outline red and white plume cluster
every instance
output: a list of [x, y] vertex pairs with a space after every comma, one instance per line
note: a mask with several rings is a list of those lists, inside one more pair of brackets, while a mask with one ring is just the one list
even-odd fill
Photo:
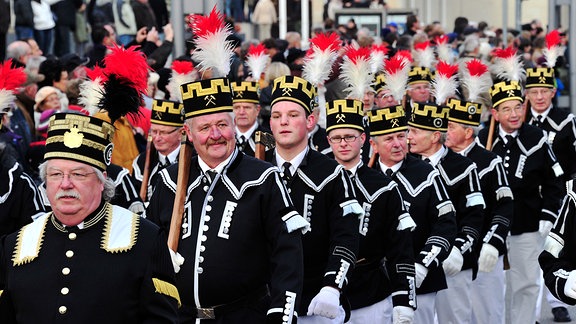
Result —
[[13, 102], [15, 98], [15, 94], [18, 90], [25, 82], [27, 77], [25, 72], [23, 68], [11, 68], [12, 60], [10, 59], [0, 64], [0, 111], [2, 111], [9, 106]]
[[189, 16], [189, 25], [195, 37], [194, 41], [196, 48], [192, 55], [195, 62], [198, 62], [198, 69], [203, 72], [211, 68], [213, 77], [217, 78], [222, 77], [226, 77], [230, 71], [230, 61], [233, 55], [233, 47], [230, 40], [227, 39], [232, 33], [229, 26], [225, 24], [223, 15], [214, 7], [208, 16], [193, 14]]
[[543, 50], [543, 54], [546, 59], [546, 65], [550, 68], [554, 68], [556, 64], [558, 57], [563, 55], [563, 49], [559, 46], [561, 41], [560, 35], [558, 30], [554, 30], [547, 35], [546, 36], [546, 46]]
[[249, 49], [247, 54], [246, 63], [252, 75], [252, 78], [256, 81], [260, 80], [261, 77], [264, 72], [269, 61], [269, 56], [266, 52], [265, 46], [261, 43], [257, 45], [250, 45]]
[[448, 63], [443, 61], [439, 61], [436, 67], [436, 72], [435, 76], [432, 81], [432, 87], [433, 85], [432, 93], [435, 98], [436, 104], [440, 105], [444, 105], [449, 97], [456, 96], [458, 84], [457, 81], [458, 65], [456, 64], [452, 65]]
[[373, 45], [371, 50], [370, 57], [371, 73], [375, 74], [378, 72], [383, 71], [385, 65], [385, 61], [387, 58], [388, 49], [386, 46], [382, 45]]
[[494, 75], [499, 79], [509, 81], [517, 81], [522, 82], [525, 78], [526, 72], [523, 67], [520, 56], [516, 54], [516, 49], [512, 47], [509, 47], [505, 49], [496, 49], [493, 51], [494, 61], [491, 68]]
[[472, 60], [467, 62], [466, 67], [463, 72], [461, 81], [462, 87], [468, 90], [468, 95], [467, 101], [475, 102], [479, 102], [481, 95], [489, 90], [492, 84], [492, 80], [489, 71], [488, 73], [488, 68], [482, 61], [477, 59]]
[[80, 89], [79, 103], [90, 116], [94, 115], [99, 109], [98, 105], [104, 94], [104, 88], [103, 84], [106, 78], [103, 72], [102, 68], [96, 65], [93, 69], [85, 68], [87, 76], [87, 80], [84, 81], [79, 85]]
[[302, 77], [316, 86], [324, 83], [330, 76], [332, 64], [333, 64], [337, 57], [337, 53], [340, 45], [340, 37], [335, 33], [328, 34], [319, 34], [310, 40], [310, 47], [304, 58]]
[[396, 54], [393, 57], [386, 61], [384, 71], [386, 83], [383, 89], [387, 89], [397, 102], [400, 102], [403, 98], [406, 91], [406, 87], [408, 80], [408, 76], [410, 69], [410, 61], [405, 56]]
[[430, 41], [426, 41], [414, 45], [413, 55], [413, 59], [416, 65], [421, 67], [428, 68], [432, 68], [435, 58], [433, 49], [430, 45]]
[[455, 56], [452, 51], [449, 44], [448, 43], [449, 38], [445, 35], [440, 35], [442, 36], [437, 36], [434, 40], [436, 44], [436, 50], [438, 58], [438, 60], [447, 62], [452, 63], [454, 62]]
[[194, 68], [193, 62], [187, 61], [182, 61], [176, 60], [172, 62], [171, 68], [172, 72], [171, 77], [166, 87], [170, 94], [170, 100], [177, 102], [182, 102], [182, 95], [180, 89], [180, 85], [196, 81], [198, 77], [197, 72]]
[[365, 47], [356, 48], [352, 46], [348, 46], [340, 68], [341, 69], [340, 78], [347, 86], [347, 87], [344, 91], [348, 92], [348, 98], [359, 100], [362, 100], [366, 91], [370, 90], [370, 86], [373, 80], [373, 74], [371, 73], [370, 58], [370, 49]]

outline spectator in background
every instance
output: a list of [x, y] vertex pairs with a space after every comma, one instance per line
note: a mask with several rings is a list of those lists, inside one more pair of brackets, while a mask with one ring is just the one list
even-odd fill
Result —
[[54, 31], [55, 25], [56, 27], [54, 16], [51, 10], [50, 6], [46, 1], [42, 0], [33, 0], [31, 4], [34, 16], [34, 38], [37, 42], [41, 51], [47, 55], [52, 53], [52, 43]]
[[259, 39], [263, 40], [271, 37], [271, 32], [272, 24], [277, 22], [278, 19], [274, 3], [270, 0], [259, 0], [255, 7], [253, 16], [252, 17], [252, 22], [258, 26], [259, 34]]
[[131, 0], [131, 4], [134, 14], [136, 22], [136, 26], [137, 30], [139, 30], [144, 27], [146, 27], [148, 31], [157, 26], [156, 18], [148, 0]]
[[417, 32], [421, 30], [421, 27], [420, 22], [417, 16], [418, 15], [410, 15], [407, 17], [406, 24], [406, 29], [403, 35], [405, 35], [414, 36]]
[[[51, 8], [55, 18], [54, 47], [54, 54], [59, 57], [69, 53], [72, 51], [72, 42], [73, 32], [76, 27], [76, 12], [81, 8], [84, 3], [83, 0], [59, 0], [61, 1], [50, 0]], [[43, 50], [45, 54], [49, 52]]]
[[15, 30], [17, 40], [21, 40], [33, 37], [34, 27], [34, 15], [31, 2], [33, 0], [14, 0]]
[[115, 24], [116, 30], [118, 35], [117, 38], [118, 43], [125, 46], [134, 40], [136, 34], [138, 30], [135, 17], [134, 12], [130, 4], [129, 0], [113, 0], [113, 13]]
[[28, 61], [32, 54], [32, 51], [30, 47], [26, 42], [17, 40], [11, 43], [7, 46], [6, 53], [6, 58], [12, 59], [12, 67], [26, 67]]
[[[44, 75], [45, 79], [38, 83], [39, 88], [46, 86], [51, 86], [57, 88], [62, 93], [66, 93], [68, 86], [69, 79], [69, 75], [65, 67], [62, 62], [57, 58], [52, 57], [46, 60], [40, 64], [39, 73]], [[66, 110], [68, 106], [68, 101], [64, 95], [62, 101], [62, 109]]]
[[7, 38], [6, 38], [11, 21], [11, 17], [10, 16], [11, 12], [10, 5], [10, 1], [2, 1], [0, 4], [0, 61], [4, 61], [6, 56], [6, 52]]
[[100, 25], [95, 25], [92, 29], [91, 35], [93, 46], [87, 53], [87, 57], [89, 58], [88, 67], [92, 68], [97, 65], [102, 66], [102, 62], [108, 50], [107, 48], [115, 44], [115, 35], [110, 33], [110, 30], [104, 26]]
[[149, 4], [154, 14], [156, 22], [156, 27], [159, 32], [162, 32], [164, 26], [170, 23], [170, 18], [168, 10], [166, 0], [149, 0]]

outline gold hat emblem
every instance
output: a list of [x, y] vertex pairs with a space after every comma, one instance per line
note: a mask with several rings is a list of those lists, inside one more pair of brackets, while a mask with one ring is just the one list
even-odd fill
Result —
[[336, 115], [337, 123], [344, 123], [345, 121], [345, 115], [341, 113], [341, 114]]
[[77, 126], [76, 126], [69, 131], [67, 131], [64, 135], [64, 145], [69, 148], [77, 148], [81, 146], [82, 145], [83, 137], [84, 137], [82, 133], [79, 133]]

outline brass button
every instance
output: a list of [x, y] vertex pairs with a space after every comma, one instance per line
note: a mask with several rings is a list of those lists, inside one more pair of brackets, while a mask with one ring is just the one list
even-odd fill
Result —
[[67, 295], [69, 292], [69, 288], [65, 287], [64, 286], [61, 290], [61, 294], [63, 295]]
[[61, 314], [65, 314], [67, 311], [67, 307], [65, 306], [60, 306], [59, 309], [59, 313]]
[[75, 240], [77, 238], [77, 234], [75, 233], [70, 233], [68, 236], [70, 240]]
[[64, 275], [68, 275], [70, 273], [70, 269], [66, 267], [62, 269], [62, 274]]
[[66, 255], [68, 258], [72, 258], [74, 256], [74, 252], [70, 250], [69, 249], [66, 253]]

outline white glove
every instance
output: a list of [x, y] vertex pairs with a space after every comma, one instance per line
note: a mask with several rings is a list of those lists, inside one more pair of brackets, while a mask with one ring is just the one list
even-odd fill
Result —
[[428, 269], [424, 266], [419, 263], [415, 263], [415, 274], [416, 288], [420, 288], [420, 287], [427, 275], [428, 271]]
[[564, 294], [569, 297], [575, 299], [576, 299], [576, 270], [572, 270], [574, 271], [571, 271], [566, 281], [564, 288]]
[[545, 220], [540, 220], [539, 223], [539, 232], [542, 237], [547, 237], [549, 233], [553, 226], [553, 224], [551, 221]]
[[444, 271], [447, 276], [454, 276], [461, 271], [463, 264], [463, 257], [460, 251], [455, 247], [453, 247], [447, 259], [445, 259], [443, 263], [443, 267]]
[[412, 324], [414, 319], [414, 311], [411, 307], [401, 306], [397, 306], [393, 307], [393, 324]]
[[488, 243], [484, 243], [481, 249], [478, 261], [479, 271], [484, 272], [492, 272], [498, 260], [499, 255], [498, 251], [495, 247]]
[[326, 286], [322, 288], [318, 294], [313, 298], [308, 308], [307, 316], [317, 315], [325, 317], [332, 319], [336, 318], [339, 314], [340, 296], [340, 292], [335, 288]]
[[169, 249], [170, 254], [172, 263], [174, 270], [175, 273], [178, 273], [180, 271], [180, 267], [184, 262], [184, 258], [177, 252], [175, 252], [171, 249]]

